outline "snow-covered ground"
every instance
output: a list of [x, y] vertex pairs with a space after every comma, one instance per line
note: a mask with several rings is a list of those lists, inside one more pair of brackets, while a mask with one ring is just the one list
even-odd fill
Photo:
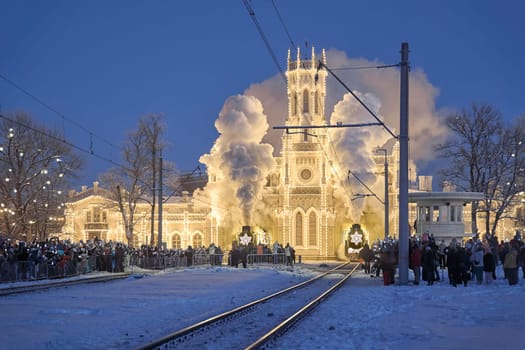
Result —
[[[132, 349], [202, 319], [311, 277], [313, 264], [297, 266], [291, 271], [283, 267], [265, 266], [234, 269], [227, 267], [201, 267], [157, 273], [140, 272], [126, 279], [109, 283], [81, 285], [26, 294], [1, 297], [0, 349]], [[433, 285], [383, 286], [382, 279], [372, 278], [360, 272], [308, 317], [299, 323], [290, 335], [282, 336], [279, 348], [290, 349], [516, 349], [525, 348], [525, 280], [521, 278], [517, 286], [509, 286], [498, 270], [498, 280], [491, 285], [477, 285], [473, 283], [455, 288], [443, 280]], [[261, 322], [269, 318], [262, 313]], [[0, 288], [14, 285], [2, 284]]]

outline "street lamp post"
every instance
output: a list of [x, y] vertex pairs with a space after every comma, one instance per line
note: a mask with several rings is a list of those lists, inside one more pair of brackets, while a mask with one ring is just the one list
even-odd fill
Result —
[[385, 148], [381, 148], [376, 150], [378, 152], [384, 152], [384, 208], [384, 231], [385, 229], [384, 235], [385, 241], [389, 236], [389, 193], [388, 166], [387, 151]]

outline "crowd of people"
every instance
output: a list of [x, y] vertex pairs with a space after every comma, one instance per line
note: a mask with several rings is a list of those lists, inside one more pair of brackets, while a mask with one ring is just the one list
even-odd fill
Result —
[[226, 255], [221, 248], [212, 243], [207, 247], [203, 246], [194, 248], [190, 245], [185, 249], [161, 249], [156, 246], [144, 245], [134, 248], [120, 242], [106, 241], [94, 238], [86, 242], [72, 242], [65, 240], [51, 239], [41, 242], [34, 241], [30, 242], [16, 241], [0, 236], [0, 282], [63, 277], [87, 273], [94, 271], [123, 272], [127, 266], [135, 266], [148, 269], [161, 269], [171, 267], [186, 266], [207, 264], [214, 265], [222, 265], [224, 256], [228, 257], [228, 265], [237, 267], [240, 263], [244, 268], [249, 263], [275, 263], [293, 265], [295, 258], [295, 250], [288, 244], [284, 247], [276, 241], [272, 247], [265, 245], [234, 246]]
[[[497, 238], [487, 234], [482, 239], [477, 236], [464, 242], [453, 239], [447, 244], [443, 240], [437, 241], [431, 233], [426, 232], [420, 237], [411, 237], [409, 241], [409, 268], [413, 273], [414, 278], [413, 283], [417, 286], [422, 280], [428, 285], [445, 278], [444, 271], [447, 271], [448, 282], [455, 287], [459, 285], [467, 286], [470, 281], [479, 284], [485, 283], [490, 284], [496, 279], [496, 266], [501, 265], [504, 272], [503, 278], [507, 280], [510, 286], [518, 283], [520, 267], [525, 280], [525, 243], [518, 234], [511, 240], [498, 242]], [[363, 264], [363, 268], [367, 274], [377, 278], [382, 271], [385, 286], [394, 283], [394, 276], [398, 262], [398, 241], [394, 240], [378, 241], [371, 247], [366, 243], [359, 253], [359, 257]]]
[[228, 265], [238, 267], [240, 263], [245, 269], [248, 263], [262, 263], [285, 264], [288, 266], [294, 266], [296, 257], [295, 250], [288, 242], [284, 247], [276, 241], [271, 247], [263, 244], [253, 245], [254, 244], [243, 245], [233, 244], [228, 256]]

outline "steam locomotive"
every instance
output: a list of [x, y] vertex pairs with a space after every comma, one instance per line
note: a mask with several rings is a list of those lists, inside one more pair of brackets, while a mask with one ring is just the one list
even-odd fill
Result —
[[351, 228], [346, 231], [345, 238], [345, 255], [351, 260], [358, 260], [358, 256], [359, 252], [364, 245], [366, 241], [365, 233], [362, 229], [360, 224], [353, 224]]

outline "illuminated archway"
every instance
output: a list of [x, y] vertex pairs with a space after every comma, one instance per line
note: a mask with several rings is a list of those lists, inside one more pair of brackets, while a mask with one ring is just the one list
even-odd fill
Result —
[[317, 213], [313, 210], [311, 210], [308, 215], [308, 243], [307, 241], [308, 246], [317, 246], [318, 244], [318, 226]]
[[178, 233], [174, 233], [172, 236], [171, 241], [171, 245], [172, 249], [182, 249], [182, 244], [181, 235]]
[[200, 248], [203, 244], [203, 237], [201, 233], [195, 233], [192, 237], [192, 247], [196, 249], [196, 248]]

